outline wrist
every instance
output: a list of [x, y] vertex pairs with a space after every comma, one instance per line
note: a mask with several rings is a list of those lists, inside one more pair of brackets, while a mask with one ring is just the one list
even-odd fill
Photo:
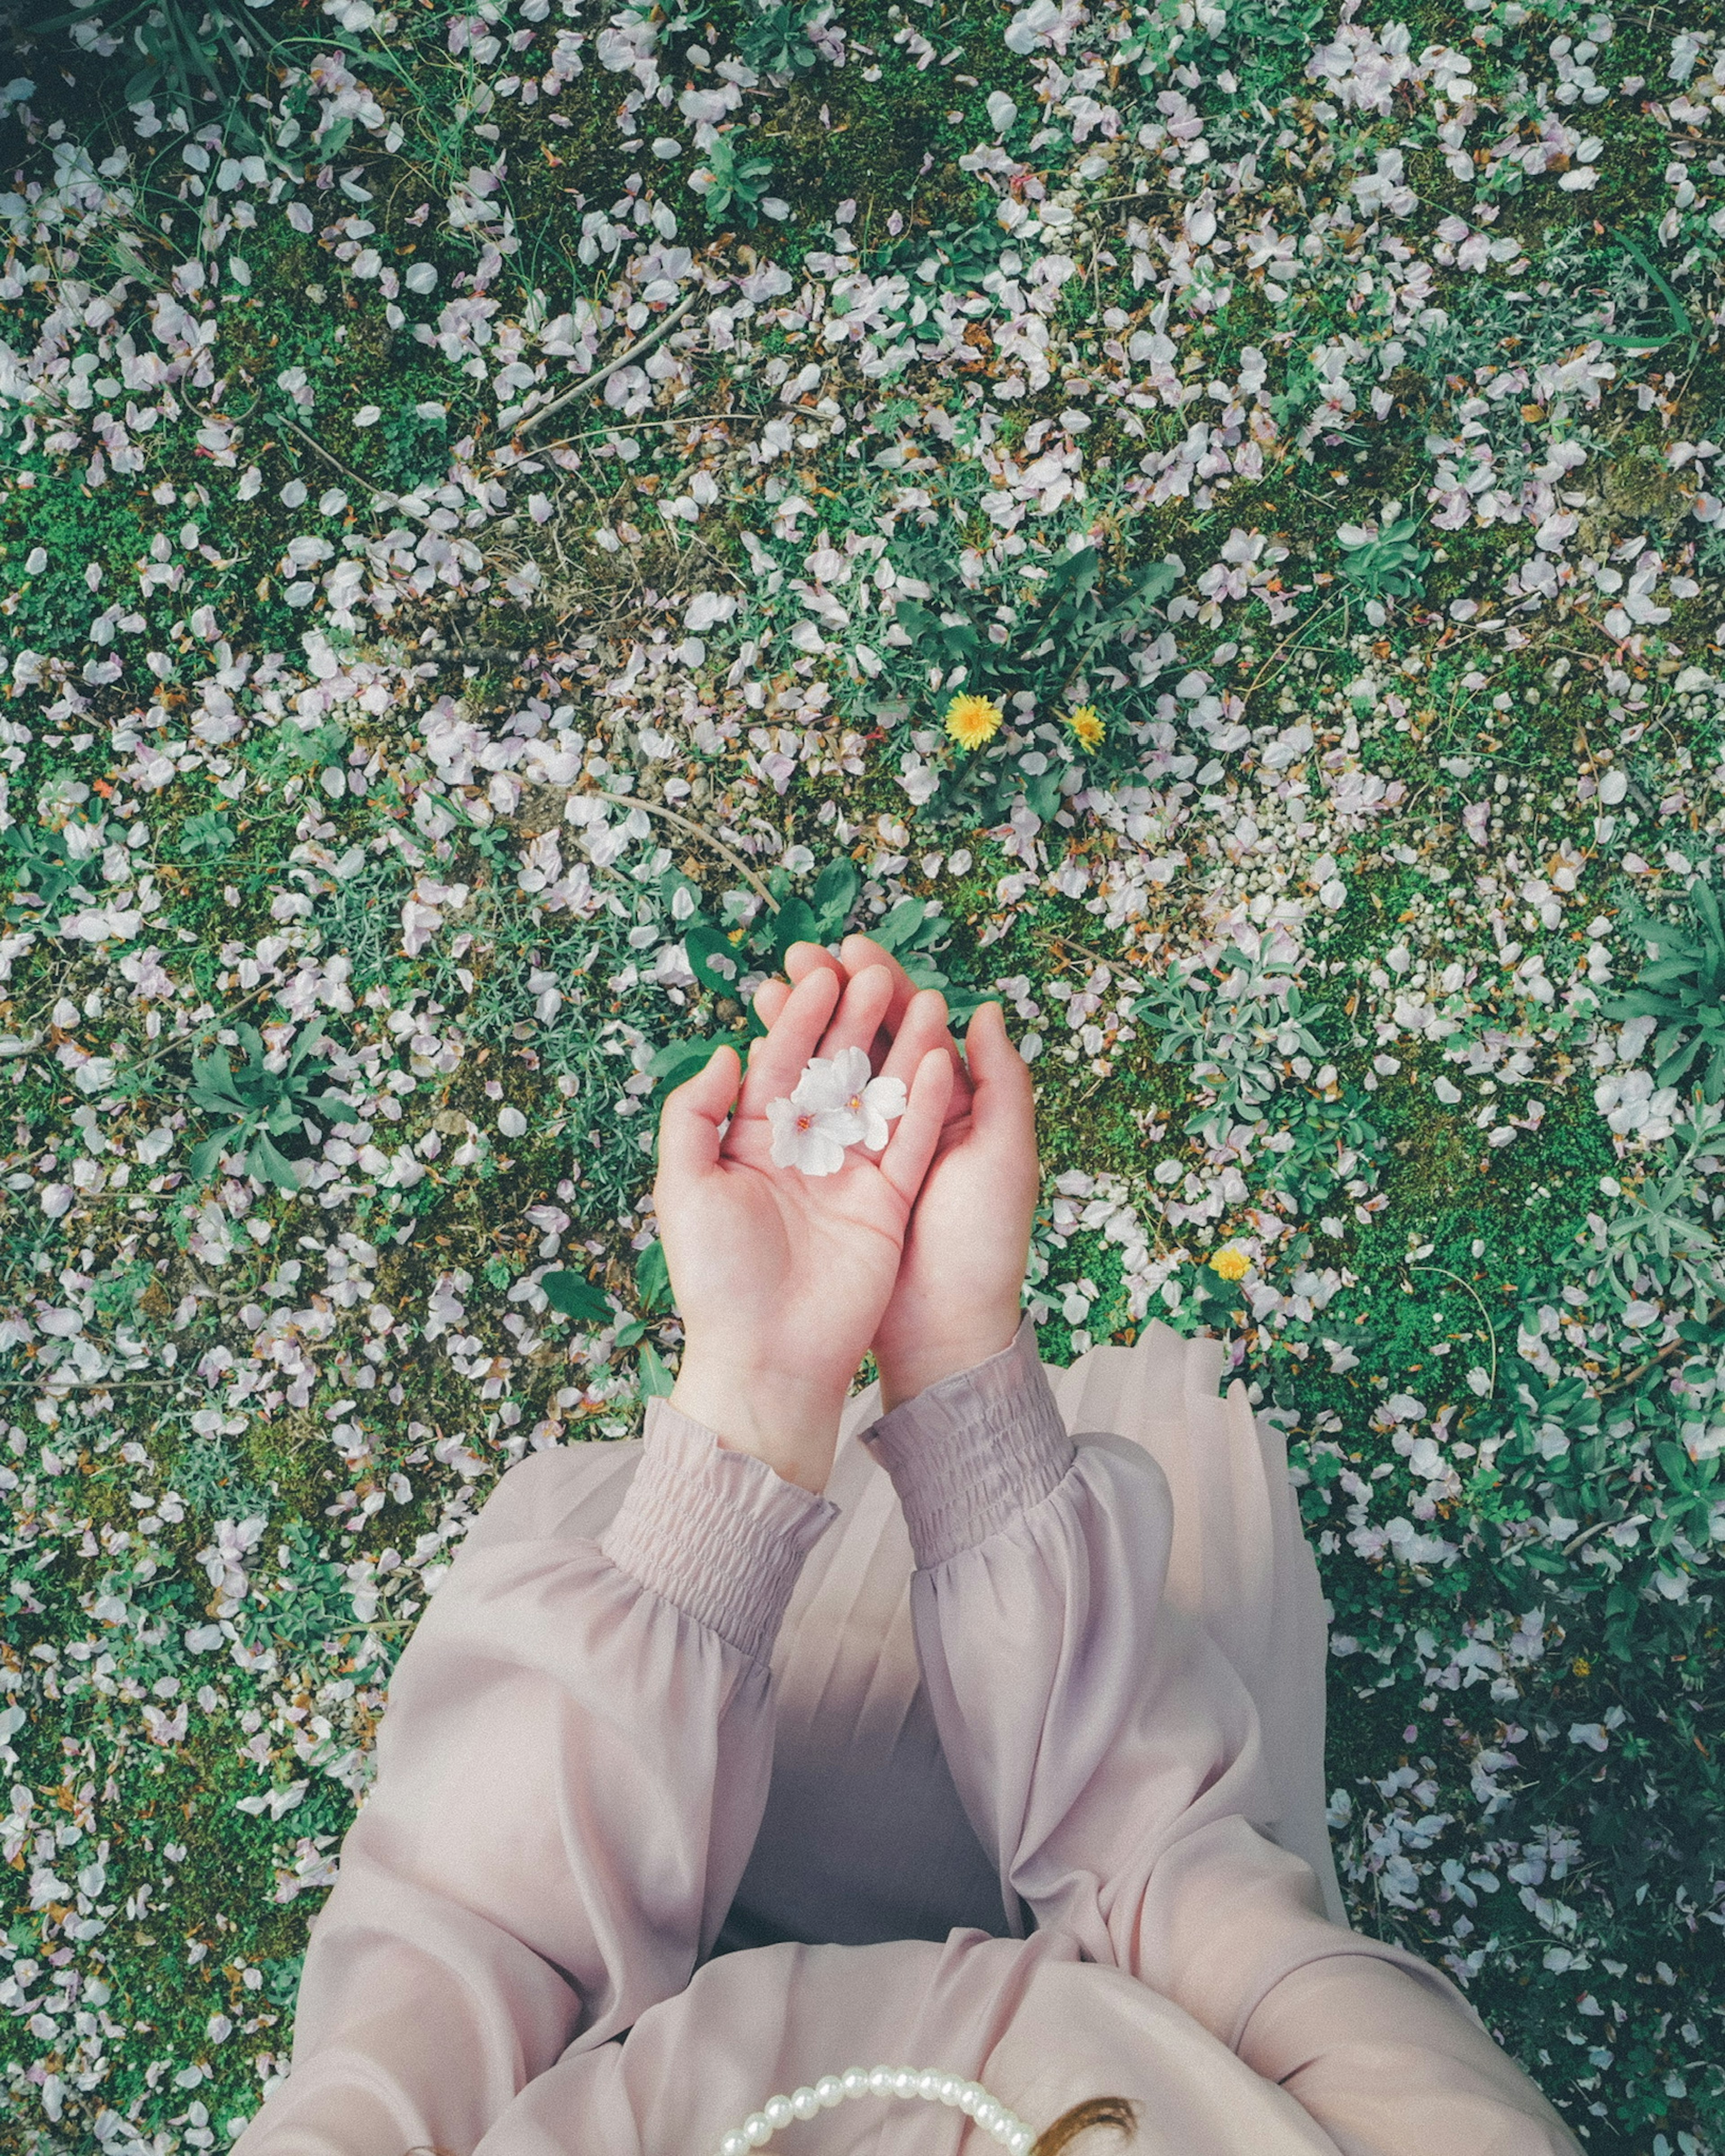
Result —
[[957, 1329], [936, 1336], [926, 1332], [901, 1343], [877, 1339], [873, 1350], [880, 1374], [882, 1413], [886, 1413], [942, 1380], [967, 1371], [1004, 1352], [1015, 1340], [1024, 1313], [1016, 1298], [1009, 1310], [1004, 1306]]
[[722, 1449], [745, 1451], [760, 1459], [783, 1479], [819, 1494], [830, 1473], [849, 1381], [832, 1374], [760, 1365], [731, 1357], [719, 1349], [691, 1343], [685, 1348], [670, 1398], [671, 1406], [713, 1432]]

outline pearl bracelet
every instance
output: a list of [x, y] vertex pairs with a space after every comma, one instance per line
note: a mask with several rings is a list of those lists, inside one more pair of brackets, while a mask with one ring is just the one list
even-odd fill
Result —
[[806, 2119], [844, 2101], [871, 2094], [925, 2098], [961, 2109], [1014, 2156], [1027, 2156], [1036, 2138], [1032, 2130], [979, 2084], [938, 2069], [918, 2069], [881, 2065], [869, 2068], [853, 2066], [796, 2090], [793, 2095], [773, 2095], [758, 2111], [721, 2138], [716, 2156], [747, 2156], [794, 2119]]

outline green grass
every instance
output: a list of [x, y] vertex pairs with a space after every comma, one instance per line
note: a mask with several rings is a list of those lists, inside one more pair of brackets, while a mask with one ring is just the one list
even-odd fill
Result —
[[[0, 398], [3, 1720], [14, 1986], [0, 2040], [0, 2108], [23, 2151], [225, 2147], [285, 2060], [307, 1923], [364, 1785], [394, 1655], [495, 1477], [531, 1445], [603, 1440], [639, 1425], [644, 1348], [675, 1366], [675, 1315], [642, 1308], [655, 1096], [636, 1069], [670, 1043], [735, 1029], [742, 1013], [671, 965], [673, 870], [727, 926], [768, 877], [782, 903], [838, 853], [862, 878], [851, 927], [937, 901], [951, 937], [932, 961], [961, 989], [1000, 988], [1034, 1057], [1046, 1179], [1029, 1287], [1050, 1361], [1152, 1318], [1222, 1335], [1255, 1404], [1280, 1409], [1339, 1650], [1331, 1665], [1327, 1778], [1353, 1921], [1442, 1963], [1601, 2156], [1703, 2156], [1722, 2142], [1714, 1103], [1672, 1103], [1665, 1126], [1614, 1133], [1596, 1090], [1644, 945], [1617, 924], [1630, 900], [1673, 916], [1692, 875], [1719, 880], [1724, 689], [1717, 530], [1693, 514], [1718, 467], [1671, 448], [1720, 439], [1718, 120], [1674, 116], [1671, 18], [1624, 18], [1589, 62], [1607, 96], [1549, 108], [1604, 141], [1591, 189], [1507, 159], [1458, 177], [1428, 85], [1378, 111], [1326, 100], [1307, 64], [1338, 33], [1286, 0], [1232, 8], [1215, 38], [1122, 17], [1127, 58], [1099, 14], [1060, 56], [1006, 43], [1013, 11], [854, 4], [826, 58], [721, 117], [788, 211], [708, 218], [679, 98], [733, 49], [745, 11], [666, 28], [671, 100], [594, 53], [610, 10], [496, 25], [499, 49], [450, 52], [443, 11], [404, 18], [386, 43], [317, 20], [311, 49], [340, 56], [383, 117], [309, 152], [319, 96], [267, 75], [302, 133], [259, 185], [137, 130], [124, 57], [33, 41], [15, 27], [0, 119], [9, 343], [35, 402]], [[206, 1189], [193, 1070], [239, 1022], [285, 1043], [316, 1013], [339, 1053], [331, 1065], [361, 1116], [290, 1142], [316, 1186], [253, 1183], [237, 1158]], [[1260, 1099], [1225, 1150], [1204, 1137], [1216, 1090], [1194, 1041], [1159, 1060], [1161, 1035], [1131, 1004], [1178, 964], [1217, 1049], [1240, 941], [1293, 967], [1335, 1085], [1261, 1040], [1247, 1058]], [[1409, 10], [1409, 52], [1466, 51], [1480, 108], [1466, 145], [1484, 151], [1587, 35], [1574, 4]], [[925, 805], [907, 756], [939, 770], [953, 649], [886, 639], [896, 601], [872, 583], [877, 555], [1035, 701], [983, 752], [984, 810], [943, 788]], [[519, 352], [542, 396], [573, 385], [532, 341], [572, 308], [599, 309], [597, 363], [620, 357], [701, 266], [711, 296], [655, 348], [633, 418], [594, 392], [534, 434], [494, 377]], [[1099, 593], [1172, 553], [1184, 572], [1133, 631], [1083, 654], [1023, 572], [1096, 547]], [[1416, 595], [1375, 602], [1343, 577], [1337, 525], [1423, 517]], [[1221, 427], [1249, 353], [1263, 356], [1255, 474], [1187, 462], [1183, 491], [1149, 499], [1195, 424]], [[1543, 386], [1611, 322], [1664, 336], [1668, 305], [1623, 234], [1678, 294], [1694, 335]], [[119, 156], [134, 195], [51, 205], [57, 148]], [[820, 534], [869, 543], [834, 586], [850, 619], [818, 619], [793, 586]], [[610, 1295], [599, 1328], [533, 1310], [536, 1277], [572, 1266]], [[592, 859], [582, 797], [633, 788], [647, 835]], [[1301, 446], [1321, 393], [1311, 360], [1350, 337], [1355, 409]], [[231, 1609], [208, 1576], [223, 1522], [266, 1521]], [[1212, 188], [1208, 313], [1167, 252]], [[1450, 215], [1520, 244], [1527, 266], [1437, 258]], [[1523, 515], [1480, 515], [1451, 481], [1478, 443]], [[207, 362], [152, 329], [152, 302], [190, 261], [202, 290], [181, 290]], [[43, 911], [55, 833], [92, 834], [79, 899]], [[1399, 148], [1416, 201], [1364, 214], [1348, 193]], [[1057, 1179], [1081, 1174], [1134, 1223], [1134, 1240], [1085, 1227]], [[1264, 219], [1300, 245], [1287, 297], [1247, 265]], [[1210, 157], [1170, 163], [1161, 93], [1201, 115]], [[1608, 625], [1640, 551], [1663, 620]], [[1287, 550], [1219, 599], [1236, 530]], [[582, 71], [531, 101], [564, 28], [583, 33]], [[1532, 608], [1505, 592], [1512, 571], [1548, 559], [1558, 586]], [[1089, 701], [1106, 737], [1086, 760], [1060, 719]], [[513, 229], [451, 205], [477, 172]], [[1178, 406], [1152, 387], [1151, 334], [1173, 345]], [[1015, 177], [958, 161], [993, 141], [991, 91]], [[999, 516], [1019, 471], [1058, 453], [1016, 518]], [[245, 116], [210, 94], [182, 115], [192, 134]], [[996, 216], [1014, 198], [1057, 222], [1010, 239]], [[491, 308], [472, 342], [439, 350], [465, 301]], [[738, 602], [686, 646], [697, 593]], [[644, 320], [629, 262], [663, 247]], [[619, 242], [583, 260], [583, 219], [601, 212]], [[562, 761], [534, 777], [507, 753], [526, 738]], [[1040, 313], [1039, 258], [1074, 264]]]

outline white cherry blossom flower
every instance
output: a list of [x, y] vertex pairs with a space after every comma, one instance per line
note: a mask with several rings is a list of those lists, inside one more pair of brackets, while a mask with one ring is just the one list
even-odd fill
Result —
[[851, 1142], [860, 1142], [868, 1151], [880, 1152], [888, 1142], [888, 1126], [905, 1111], [907, 1094], [901, 1079], [871, 1076], [867, 1052], [860, 1047], [851, 1047], [830, 1060], [813, 1059], [798, 1088], [799, 1092], [814, 1071], [829, 1072], [844, 1109], [855, 1119], [858, 1128]]
[[805, 1174], [824, 1175], [837, 1173], [845, 1165], [845, 1147], [855, 1136], [855, 1119], [840, 1105], [834, 1088], [822, 1088], [816, 1097], [807, 1096], [807, 1072], [793, 1096], [768, 1101], [767, 1113], [773, 1133], [771, 1158], [775, 1166], [798, 1168]]
[[832, 1174], [843, 1167], [845, 1147], [859, 1142], [876, 1152], [886, 1144], [889, 1124], [904, 1112], [907, 1097], [901, 1080], [870, 1077], [867, 1052], [854, 1046], [832, 1059], [814, 1058], [807, 1064], [792, 1095], [769, 1101], [767, 1111], [773, 1132], [772, 1158], [775, 1165], [796, 1167], [810, 1174]]

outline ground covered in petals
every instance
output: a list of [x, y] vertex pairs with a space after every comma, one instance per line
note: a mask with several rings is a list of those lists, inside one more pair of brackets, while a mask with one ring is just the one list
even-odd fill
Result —
[[287, 2065], [301, 1951], [370, 1768], [392, 1662], [498, 1475], [531, 1449], [629, 1435], [680, 1348], [648, 1197], [656, 1103], [716, 1039], [746, 1036], [748, 993], [793, 938], [870, 928], [966, 1018], [999, 995], [1036, 1075], [1048, 1173], [1028, 1296], [1054, 1361], [1161, 1322], [1219, 1333], [1254, 1401], [1281, 1418], [1332, 1608], [1330, 1815], [1354, 1922], [1448, 1968], [1594, 2150], [1698, 2156], [1725, 2141], [1719, 1583], [1725, 1522], [1725, 923], [1718, 903], [1725, 814], [1725, 37], [1686, 1], [1620, 15], [1573, 0], [95, 0], [56, 29], [0, 9], [0, 1219], [1, 2110], [8, 2147], [130, 2156], [226, 2147]]

